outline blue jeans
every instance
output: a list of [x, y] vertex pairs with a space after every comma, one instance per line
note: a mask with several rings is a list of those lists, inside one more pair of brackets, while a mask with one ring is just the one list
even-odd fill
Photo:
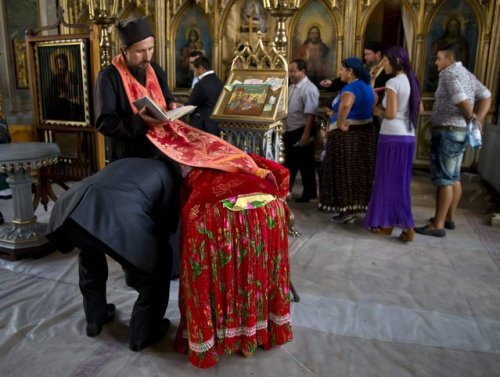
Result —
[[432, 130], [430, 163], [432, 184], [439, 187], [451, 185], [460, 180], [460, 173], [463, 156], [466, 145], [466, 132], [439, 130]]

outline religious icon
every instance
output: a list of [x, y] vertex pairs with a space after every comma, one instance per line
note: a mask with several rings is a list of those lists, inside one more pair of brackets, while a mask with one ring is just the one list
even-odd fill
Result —
[[43, 123], [57, 123], [88, 122], [89, 118], [87, 102], [88, 93], [86, 89], [87, 81], [87, 74], [83, 67], [84, 57], [82, 41], [60, 43], [54, 42], [43, 42], [35, 45], [36, 54], [39, 100], [40, 118]]
[[303, 59], [307, 64], [307, 76], [313, 83], [319, 87], [320, 81], [327, 78], [333, 78], [336, 73], [335, 53], [336, 37], [336, 21], [329, 9], [320, 0], [310, 0], [301, 11], [293, 26], [292, 50], [290, 56], [294, 59]]
[[426, 57], [426, 66], [424, 84], [423, 86], [425, 91], [432, 91], [436, 90], [439, 79], [439, 75], [435, 62], [438, 49], [446, 45], [455, 44], [459, 46], [462, 54], [460, 60], [465, 67], [471, 71], [474, 69], [474, 58], [477, 47], [478, 35], [478, 25], [472, 9], [468, 3], [457, 0], [451, 0], [441, 7], [432, 22], [428, 35], [428, 41]]
[[307, 36], [302, 45], [297, 48], [294, 55], [294, 58], [299, 58], [305, 60], [307, 63], [307, 75], [312, 82], [316, 84], [327, 77], [328, 60], [330, 49], [322, 40], [319, 26], [314, 25], [309, 27], [307, 34]]
[[263, 33], [267, 31], [267, 15], [261, 1], [255, 0], [248, 0], [244, 2], [241, 8], [240, 21], [240, 32], [248, 33], [249, 32], [255, 33], [259, 31]]
[[193, 73], [191, 69], [189, 55], [194, 51], [199, 51], [211, 61], [211, 42], [210, 33], [206, 19], [206, 16], [202, 14], [198, 7], [192, 7], [183, 19], [176, 34], [176, 77], [176, 87], [183, 88], [190, 88], [193, 78]]
[[227, 104], [224, 114], [233, 115], [260, 115], [266, 102], [267, 94], [270, 86], [266, 84], [258, 85], [254, 84], [250, 85], [246, 84], [236, 84], [233, 88], [232, 92]]

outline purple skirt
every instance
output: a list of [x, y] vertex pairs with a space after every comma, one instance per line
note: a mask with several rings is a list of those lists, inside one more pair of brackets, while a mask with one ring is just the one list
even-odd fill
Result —
[[379, 135], [376, 159], [375, 176], [372, 194], [364, 221], [364, 226], [368, 227], [397, 227], [405, 229], [414, 227], [414, 222], [411, 209], [411, 184], [412, 170], [415, 147], [415, 136], [403, 136]]

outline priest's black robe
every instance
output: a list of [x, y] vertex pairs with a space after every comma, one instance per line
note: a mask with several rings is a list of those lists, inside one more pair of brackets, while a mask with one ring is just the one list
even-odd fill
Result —
[[[160, 156], [161, 154], [146, 136], [149, 127], [141, 119], [139, 115], [134, 114], [126, 94], [120, 74], [114, 66], [110, 65], [100, 72], [96, 84], [94, 104], [95, 110], [96, 127], [106, 138], [107, 158], [111, 161], [121, 158], [132, 157], [140, 157], [147, 158]], [[166, 74], [158, 64], [151, 62], [164, 96], [167, 106], [175, 101], [168, 86]]]

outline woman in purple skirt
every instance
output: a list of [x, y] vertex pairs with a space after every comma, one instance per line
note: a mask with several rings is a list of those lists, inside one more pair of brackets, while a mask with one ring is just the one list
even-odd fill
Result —
[[375, 233], [385, 235], [391, 235], [393, 227], [404, 229], [399, 237], [403, 241], [412, 241], [414, 236], [414, 222], [411, 209], [411, 183], [412, 169], [415, 147], [415, 129], [417, 125], [420, 107], [420, 86], [410, 63], [407, 51], [398, 45], [386, 50], [384, 60], [384, 69], [387, 74], [396, 75], [386, 83], [386, 94], [380, 107], [375, 108], [374, 114], [383, 118], [378, 142], [374, 184], [371, 198], [364, 222], [365, 226]]

